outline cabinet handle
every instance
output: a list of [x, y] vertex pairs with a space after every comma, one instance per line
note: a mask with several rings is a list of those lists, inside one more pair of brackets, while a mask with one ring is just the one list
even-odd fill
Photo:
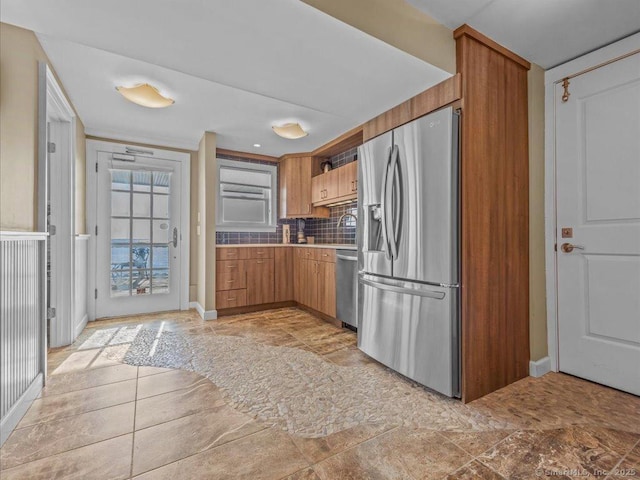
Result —
[[233, 283], [236, 281], [234, 280], [227, 280], [226, 283]]
[[225, 268], [232, 269], [237, 267], [234, 265], [230, 265]]
[[307, 213], [311, 213], [311, 204], [309, 203], [307, 207]]
[[232, 297], [234, 298], [227, 298], [227, 301], [235, 301], [236, 299], [236, 297]]
[[260, 264], [266, 263], [262, 260], [259, 260], [255, 263]]

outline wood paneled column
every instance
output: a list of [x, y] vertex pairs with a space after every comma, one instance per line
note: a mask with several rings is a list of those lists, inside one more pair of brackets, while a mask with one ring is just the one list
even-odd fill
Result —
[[527, 376], [529, 371], [528, 200], [528, 133], [527, 72], [531, 66], [528, 62], [464, 24], [454, 32], [457, 51], [457, 68], [462, 77], [461, 176], [462, 246], [462, 396], [466, 403]]

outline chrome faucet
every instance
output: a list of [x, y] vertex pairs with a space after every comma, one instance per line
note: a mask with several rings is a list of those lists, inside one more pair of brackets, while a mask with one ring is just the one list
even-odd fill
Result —
[[347, 212], [348, 213], [345, 213], [340, 216], [338, 221], [336, 227], [340, 227], [341, 223], [342, 223], [344, 218], [348, 216], [353, 217], [353, 218], [357, 223], [357, 216], [351, 213]]

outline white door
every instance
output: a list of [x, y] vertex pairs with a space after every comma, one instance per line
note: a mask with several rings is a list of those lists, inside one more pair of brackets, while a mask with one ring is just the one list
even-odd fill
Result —
[[565, 89], [559, 84], [555, 92], [556, 127], [558, 308], [559, 370], [635, 394], [640, 394], [640, 53], [571, 79], [568, 102], [561, 101]]
[[98, 232], [96, 238], [96, 318], [136, 314], [180, 309], [181, 249], [181, 170], [179, 162], [136, 155], [134, 161], [122, 161], [114, 159], [114, 153], [98, 152], [98, 159], [96, 215]]
[[75, 239], [74, 211], [73, 204], [75, 195], [71, 143], [71, 122], [58, 120], [59, 115], [52, 116], [47, 123], [47, 142], [49, 147], [47, 152], [48, 172], [48, 187], [47, 220], [49, 236], [48, 249], [48, 291], [47, 298], [49, 310], [49, 346], [58, 347], [71, 344], [77, 336], [74, 307], [75, 281], [74, 273], [75, 267], [74, 255]]

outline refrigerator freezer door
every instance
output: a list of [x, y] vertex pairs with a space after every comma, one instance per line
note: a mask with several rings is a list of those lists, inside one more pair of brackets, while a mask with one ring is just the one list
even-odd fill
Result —
[[449, 396], [459, 396], [458, 339], [458, 289], [436, 287], [376, 277], [369, 275], [360, 275], [359, 288], [359, 318], [358, 347], [368, 355], [398, 372], [432, 389]]
[[393, 263], [393, 277], [416, 281], [440, 284], [458, 284], [458, 201], [457, 118], [450, 107], [416, 120], [394, 131], [394, 144], [398, 146], [398, 167], [394, 172], [394, 217], [390, 223], [397, 229], [397, 257]]
[[380, 275], [392, 276], [392, 265], [386, 233], [385, 214], [385, 201], [383, 197], [383, 192], [387, 175], [392, 145], [392, 132], [388, 132], [367, 142], [358, 149], [359, 200], [358, 215], [359, 270]]

